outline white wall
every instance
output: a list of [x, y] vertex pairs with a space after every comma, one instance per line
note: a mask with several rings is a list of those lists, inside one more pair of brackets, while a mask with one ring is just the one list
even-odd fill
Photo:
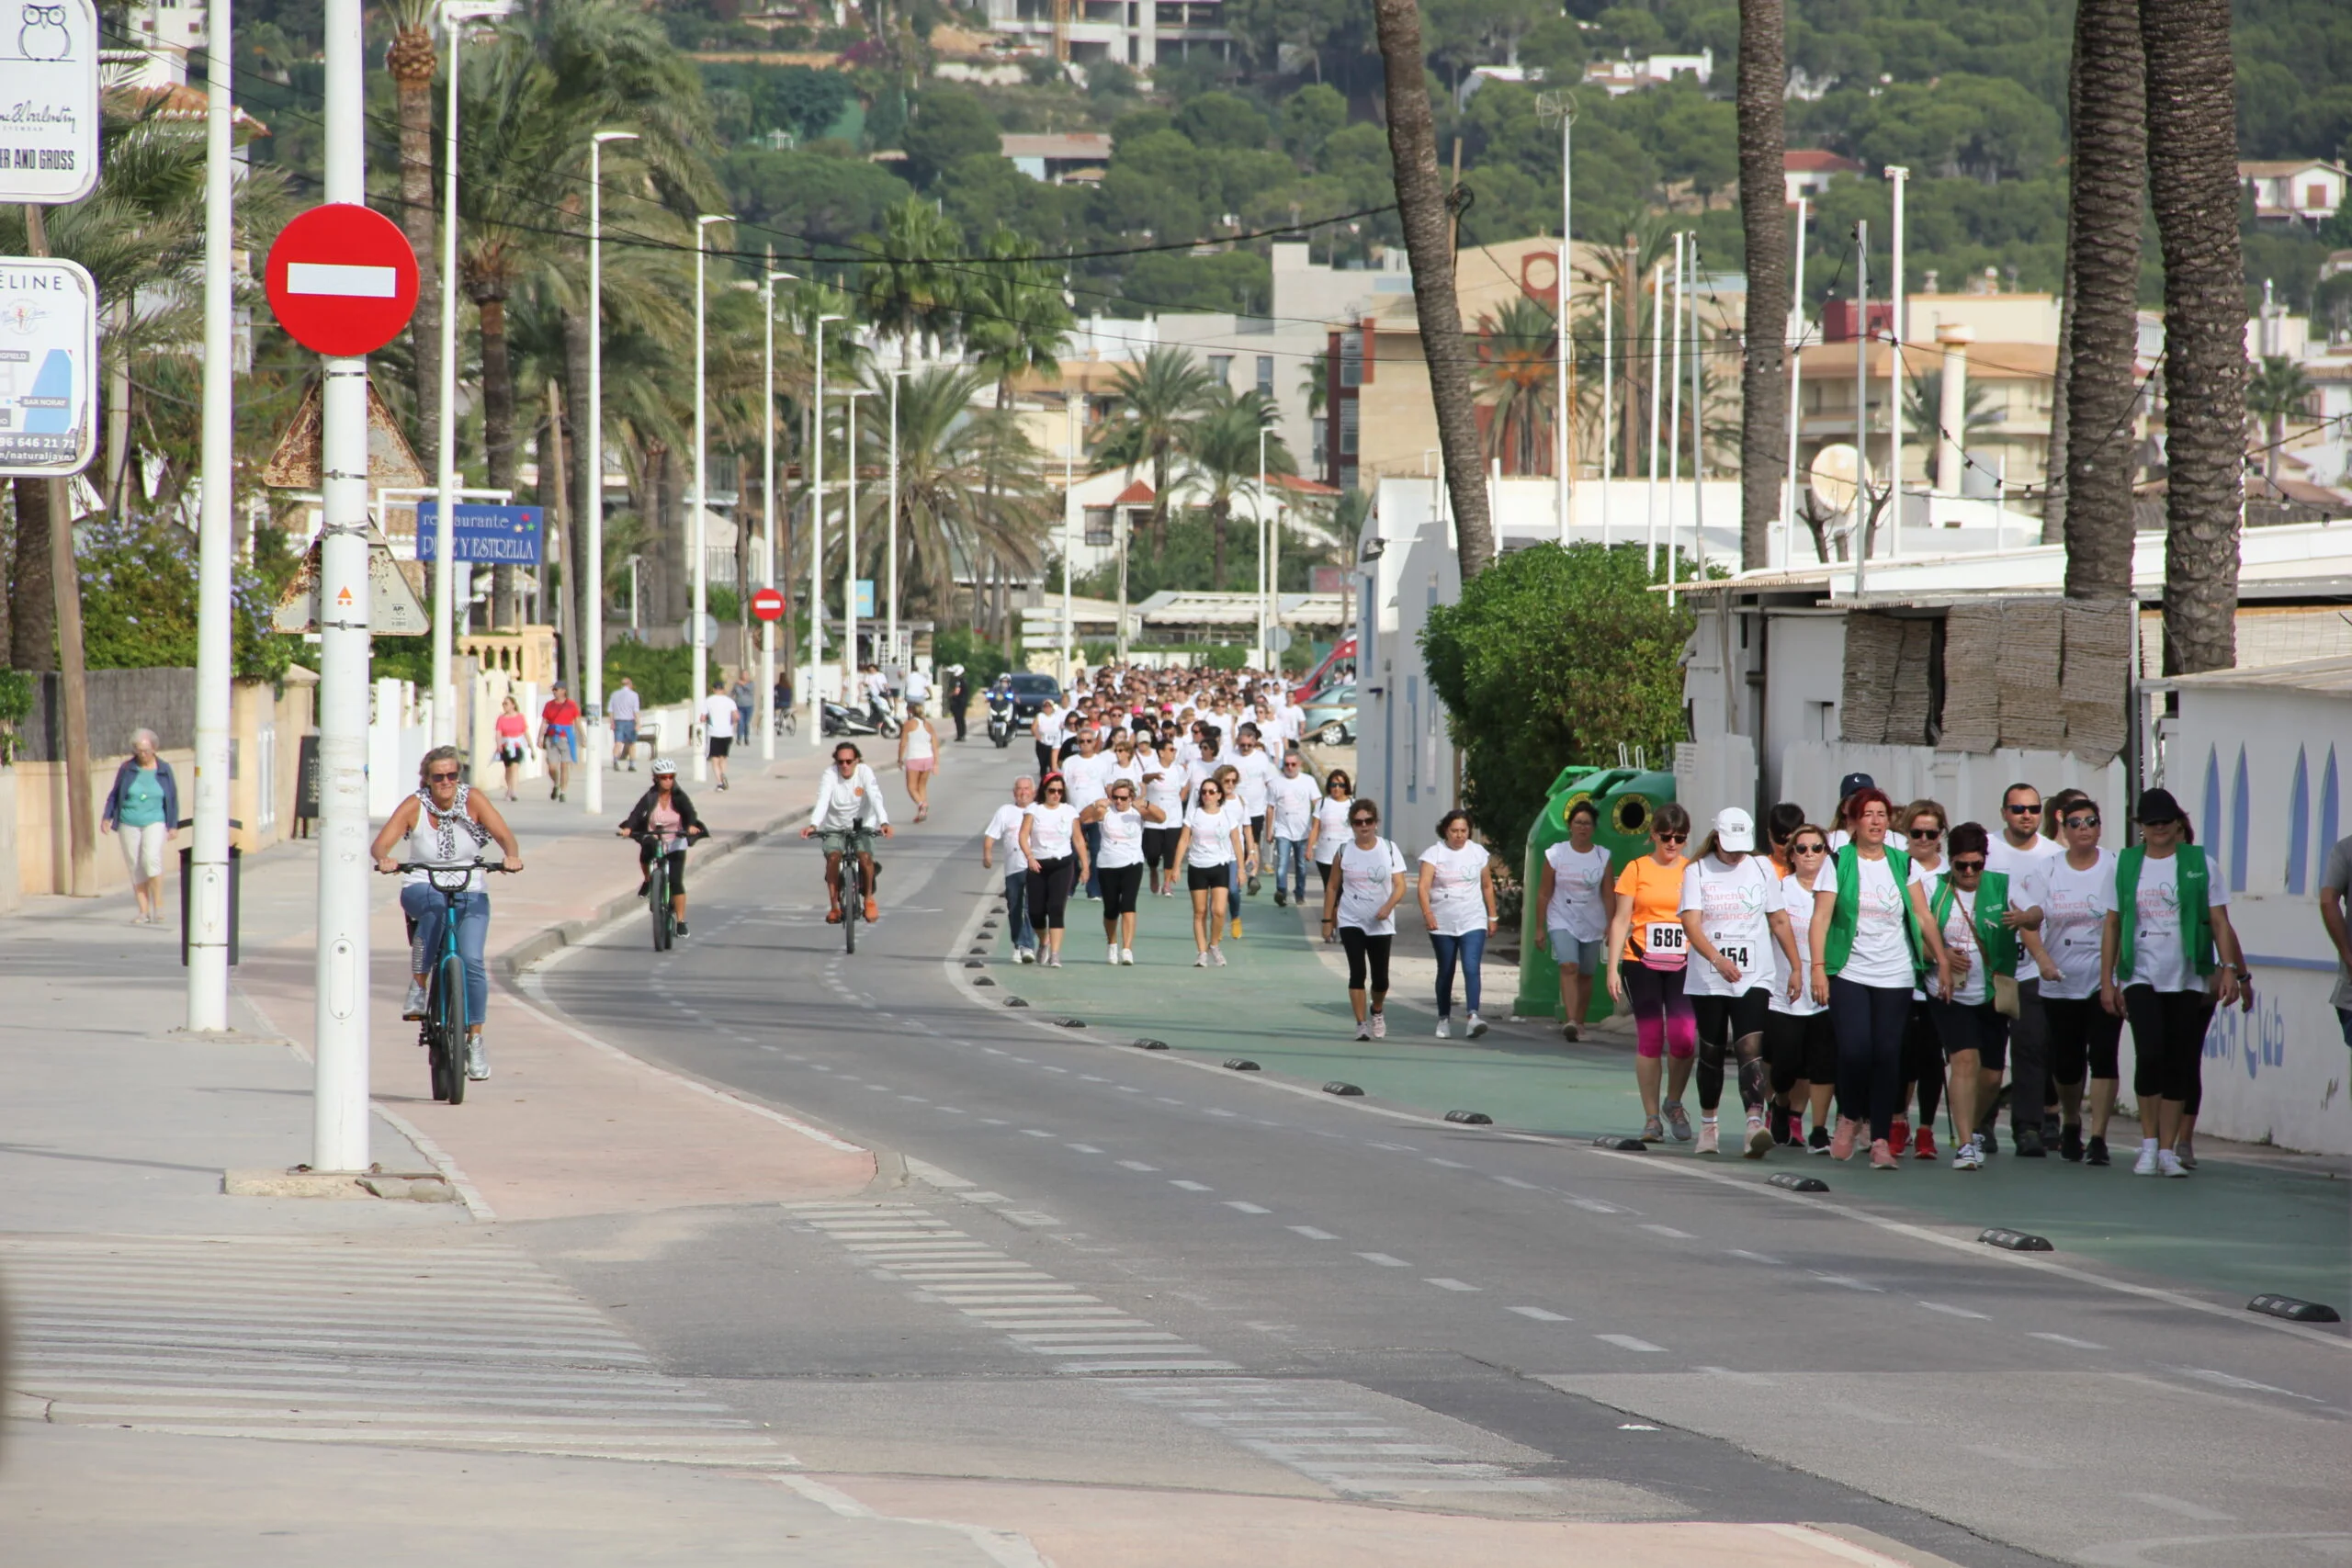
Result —
[[1460, 592], [1458, 553], [1449, 508], [1435, 479], [1386, 479], [1378, 488], [1363, 537], [1382, 541], [1380, 555], [1361, 564], [1358, 575], [1359, 614], [1357, 789], [1380, 805], [1385, 831], [1400, 840], [1425, 832], [1453, 801], [1453, 754], [1442, 708], [1422, 665], [1418, 639], [1432, 605], [1458, 602]]

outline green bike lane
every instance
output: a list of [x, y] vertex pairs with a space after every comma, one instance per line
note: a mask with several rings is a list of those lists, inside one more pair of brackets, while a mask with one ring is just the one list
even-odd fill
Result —
[[[1477, 1043], [1456, 1037], [1434, 1039], [1435, 1006], [1424, 982], [1398, 976], [1388, 1004], [1389, 1032], [1384, 1041], [1356, 1041], [1343, 979], [1328, 965], [1296, 909], [1275, 909], [1269, 893], [1244, 900], [1245, 936], [1224, 942], [1227, 967], [1194, 969], [1188, 900], [1143, 897], [1133, 967], [1107, 964], [1097, 904], [1073, 898], [1062, 969], [1015, 964], [1004, 935], [995, 937], [987, 970], [1002, 990], [1043, 1014], [1083, 1019], [1090, 1037], [1109, 1043], [1147, 1036], [1194, 1058], [1254, 1060], [1265, 1073], [1312, 1086], [1344, 1080], [1381, 1103], [1419, 1112], [1483, 1111], [1501, 1129], [1576, 1140], [1640, 1130], [1630, 1035], [1611, 1028], [1571, 1046], [1550, 1025], [1498, 1023]], [[1980, 1173], [1951, 1169], [1949, 1129], [1936, 1129], [1943, 1156], [1885, 1173], [1783, 1149], [1753, 1163], [1736, 1156], [1695, 1156], [1685, 1145], [1653, 1145], [1648, 1159], [1707, 1159], [1712, 1169], [1763, 1183], [1773, 1172], [1799, 1172], [1828, 1180], [1834, 1202], [1858, 1201], [1884, 1216], [1950, 1228], [2008, 1227], [2047, 1236], [2058, 1249], [2161, 1281], [2193, 1285], [2239, 1299], [2274, 1292], [2352, 1308], [2352, 1181], [2318, 1161], [2204, 1156], [2188, 1180], [2135, 1179], [2136, 1125], [2117, 1118], [2112, 1167], [2017, 1159], [2002, 1149]], [[1508, 1017], [1508, 971], [1493, 976], [1487, 1005]], [[1398, 956], [1427, 959], [1426, 941], [1400, 931]], [[1696, 1089], [1684, 1097], [1695, 1122]]]

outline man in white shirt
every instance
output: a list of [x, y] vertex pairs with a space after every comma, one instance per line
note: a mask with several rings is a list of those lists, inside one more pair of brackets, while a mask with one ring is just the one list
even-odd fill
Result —
[[[2040, 834], [2043, 801], [2036, 785], [2021, 782], [2009, 786], [2003, 795], [2000, 832], [1993, 836], [1987, 853], [1986, 873], [2006, 874], [2012, 908], [2003, 918], [2013, 930], [2038, 930], [2042, 922], [2050, 869], [2064, 853], [2064, 846]], [[2029, 959], [2020, 963], [2017, 975], [2019, 1011], [2009, 1030], [2011, 1123], [2016, 1154], [2028, 1157], [2047, 1157], [2046, 1140], [2056, 1135], [2054, 1106], [2048, 1105], [2048, 1021], [2040, 996], [2040, 969]], [[1989, 1097], [1984, 1117], [1988, 1125], [1993, 1116]]]
[[635, 753], [638, 722], [641, 710], [641, 699], [628, 676], [620, 678], [618, 688], [608, 695], [605, 714], [613, 728], [613, 768], [617, 772], [625, 759], [629, 772], [637, 771]]
[[739, 710], [732, 697], [728, 694], [724, 681], [714, 680], [701, 708], [707, 752], [718, 791], [728, 790], [728, 760], [739, 721]]
[[842, 917], [840, 862], [844, 853], [856, 853], [864, 889], [863, 916], [869, 924], [878, 919], [876, 869], [871, 857], [875, 836], [892, 837], [885, 798], [877, 778], [854, 741], [839, 740], [832, 751], [833, 766], [821, 777], [808, 823], [800, 831], [800, 838], [818, 837], [825, 852], [825, 879], [831, 902], [827, 923], [839, 923]]
[[929, 702], [933, 687], [929, 678], [920, 667], [910, 666], [903, 678], [902, 692], [905, 702], [910, 705]]
[[[1243, 813], [1250, 820], [1256, 843], [1266, 842], [1268, 825], [1266, 821], [1271, 787], [1279, 775], [1278, 768], [1265, 749], [1260, 726], [1252, 720], [1240, 723], [1236, 740], [1238, 754], [1234, 760], [1239, 776], [1238, 795]], [[1258, 878], [1250, 879], [1249, 892], [1255, 895]]]
[[1285, 906], [1284, 875], [1288, 867], [1291, 884], [1287, 898], [1305, 904], [1306, 842], [1319, 794], [1314, 780], [1306, 773], [1300, 755], [1294, 751], [1283, 758], [1281, 772], [1269, 787], [1268, 794], [1273, 847], [1272, 864], [1275, 906]]
[[1020, 845], [1020, 829], [1035, 800], [1035, 781], [1026, 774], [1013, 781], [1011, 804], [1000, 806], [989, 823], [982, 840], [983, 868], [993, 869], [998, 855], [1003, 858], [1007, 925], [1018, 964], [1034, 963], [1037, 942], [1026, 912], [1027, 874], [1025, 858]]
[[[1102, 752], [1099, 731], [1090, 717], [1075, 731], [1078, 749], [1063, 760], [1060, 768], [1066, 785], [1065, 802], [1081, 813], [1107, 795], [1107, 778], [1111, 758]], [[1089, 876], [1083, 892], [1089, 899], [1100, 898], [1100, 885], [1096, 865], [1100, 846], [1100, 825], [1087, 822], [1081, 827], [1087, 842]]]

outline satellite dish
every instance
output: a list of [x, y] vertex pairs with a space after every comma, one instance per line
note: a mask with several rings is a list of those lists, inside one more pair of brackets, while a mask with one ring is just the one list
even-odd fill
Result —
[[1816, 502], [1832, 513], [1851, 510], [1856, 499], [1859, 483], [1867, 484], [1870, 471], [1853, 445], [1837, 442], [1820, 449], [1808, 469], [1808, 485]]

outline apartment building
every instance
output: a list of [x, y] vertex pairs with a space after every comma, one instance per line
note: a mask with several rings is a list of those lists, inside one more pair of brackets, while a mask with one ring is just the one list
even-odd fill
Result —
[[1187, 58], [1199, 52], [1227, 60], [1233, 53], [1233, 35], [1226, 23], [1220, 0], [986, 0], [989, 29], [1015, 39], [1043, 53], [1083, 64], [1108, 60], [1148, 73], [1161, 58]]

